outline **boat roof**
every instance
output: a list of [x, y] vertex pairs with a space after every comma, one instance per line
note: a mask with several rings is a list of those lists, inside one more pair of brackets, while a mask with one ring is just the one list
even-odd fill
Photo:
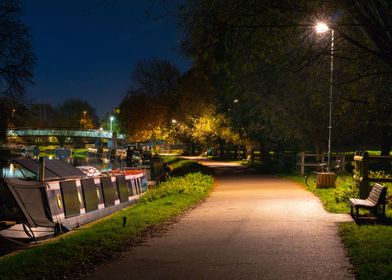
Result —
[[[68, 179], [74, 178], [85, 177], [85, 175], [82, 171], [68, 163], [60, 159], [54, 159], [50, 160], [45, 160], [45, 181]], [[29, 158], [19, 158], [17, 159], [13, 159], [14, 162], [20, 165], [24, 168], [30, 171], [38, 176], [39, 168], [39, 163], [37, 160]]]
[[45, 194], [45, 182], [29, 181], [13, 178], [0, 178], [0, 193], [4, 196], [0, 210], [0, 215], [2, 219], [13, 221], [17, 223], [24, 222], [32, 227], [41, 226], [53, 226], [54, 224], [52, 220], [50, 210], [44, 205], [47, 205], [47, 198]]

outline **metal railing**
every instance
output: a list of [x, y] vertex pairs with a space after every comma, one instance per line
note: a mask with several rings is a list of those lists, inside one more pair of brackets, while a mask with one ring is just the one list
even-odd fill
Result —
[[[23, 137], [34, 136], [51, 136], [74, 137], [98, 138], [112, 139], [113, 135], [112, 131], [101, 130], [95, 129], [77, 129], [55, 128], [48, 128], [44, 129], [36, 128], [38, 129], [28, 128], [17, 128], [13, 129], [8, 129], [6, 134], [10, 137], [15, 136]], [[125, 138], [123, 134], [117, 134], [117, 139], [121, 140]]]

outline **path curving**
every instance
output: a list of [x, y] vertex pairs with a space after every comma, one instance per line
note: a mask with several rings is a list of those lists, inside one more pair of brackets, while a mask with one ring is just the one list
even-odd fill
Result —
[[217, 171], [217, 186], [208, 199], [198, 207], [187, 214], [161, 237], [153, 238], [127, 252], [117, 261], [107, 264], [88, 276], [87, 279], [204, 279], [354, 279], [351, 265], [347, 259], [345, 250], [338, 236], [337, 221], [351, 221], [349, 215], [330, 214], [323, 210], [318, 198], [291, 181], [271, 176], [254, 175], [247, 173], [245, 168], [235, 164], [228, 164], [208, 161], [204, 163], [211, 166]]

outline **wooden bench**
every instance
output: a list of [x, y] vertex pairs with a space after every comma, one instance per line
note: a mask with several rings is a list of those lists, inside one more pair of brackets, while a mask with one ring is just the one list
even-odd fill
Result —
[[[351, 215], [358, 221], [359, 217], [359, 210], [360, 208], [369, 209], [373, 211], [374, 211], [375, 215], [378, 215], [377, 211], [379, 206], [382, 205], [382, 212], [383, 218], [385, 215], [386, 198], [387, 188], [382, 186], [382, 185], [376, 183], [373, 187], [368, 197], [369, 198], [363, 199], [349, 198], [349, 200], [351, 207]], [[354, 217], [353, 208], [355, 208], [356, 212], [355, 217]]]

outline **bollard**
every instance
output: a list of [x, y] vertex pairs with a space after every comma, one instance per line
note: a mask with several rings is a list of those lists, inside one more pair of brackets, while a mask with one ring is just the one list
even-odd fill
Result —
[[126, 225], [127, 218], [124, 216], [123, 217], [123, 227], [127, 226]]

